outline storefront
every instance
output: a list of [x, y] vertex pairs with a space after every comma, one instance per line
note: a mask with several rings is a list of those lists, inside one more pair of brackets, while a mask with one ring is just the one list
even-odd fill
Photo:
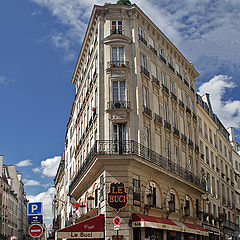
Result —
[[104, 218], [103, 214], [98, 216], [94, 217], [81, 222], [66, 228], [56, 231], [55, 236], [55, 240], [60, 239], [104, 239]]
[[[144, 239], [143, 238], [151, 240], [181, 240], [183, 236], [183, 238], [187, 240], [197, 240], [204, 239], [204, 237], [209, 236], [208, 231], [200, 226], [195, 225], [187, 223], [180, 222], [168, 219], [150, 216], [139, 214], [134, 213], [132, 216], [132, 226], [134, 229], [134, 240]], [[142, 236], [141, 238], [137, 238], [137, 236]]]
[[219, 240], [220, 238], [220, 231], [219, 227], [213, 226], [214, 225], [205, 224], [204, 222], [203, 227], [204, 228], [209, 232], [209, 240]]

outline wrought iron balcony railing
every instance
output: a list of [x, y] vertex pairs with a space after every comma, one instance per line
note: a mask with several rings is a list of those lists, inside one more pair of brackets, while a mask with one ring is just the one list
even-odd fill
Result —
[[190, 139], [188, 139], [188, 145], [193, 148], [193, 141]]
[[150, 77], [150, 74], [145, 67], [141, 66], [141, 73], [145, 74], [147, 77]]
[[199, 177], [188, 170], [168, 159], [164, 157], [158, 153], [138, 143], [133, 140], [120, 141], [114, 140], [97, 140], [88, 153], [80, 168], [73, 179], [70, 185], [69, 190], [71, 191], [77, 182], [79, 178], [81, 178], [84, 172], [90, 164], [92, 159], [97, 155], [126, 155], [133, 155], [138, 156], [149, 162], [150, 162], [164, 169], [177, 175], [203, 189], [204, 190], [206, 186], [206, 182]]
[[148, 116], [152, 117], [152, 110], [148, 107], [144, 105], [143, 106], [143, 112], [147, 114]]
[[152, 75], [152, 83], [153, 81], [156, 85], [160, 86], [160, 82], [159, 81], [156, 77]]
[[179, 107], [180, 105], [183, 109], [184, 107], [184, 105], [183, 100], [182, 102], [179, 98]]
[[108, 69], [117, 68], [128, 68], [129, 66], [129, 62], [127, 61], [109, 61], [108, 64]]
[[168, 129], [170, 132], [171, 130], [171, 125], [168, 121], [164, 120], [164, 127]]
[[146, 46], [147, 44], [147, 42], [145, 38], [141, 35], [139, 35], [139, 40], [142, 41]]
[[159, 55], [159, 57], [166, 65], [166, 59], [161, 55]]
[[176, 71], [177, 76], [182, 80], [182, 77], [180, 73]]
[[122, 34], [123, 32], [123, 30], [119, 30], [115, 29], [113, 30], [111, 30], [111, 34]]
[[186, 144], [187, 142], [187, 138], [182, 132], [181, 135], [181, 140], [185, 142]]
[[119, 100], [113, 100], [115, 101], [110, 101], [106, 104], [108, 105], [108, 109], [130, 109], [130, 103], [129, 101]]
[[193, 119], [197, 121], [197, 116], [193, 111]]
[[173, 127], [173, 134], [174, 134], [179, 137], [180, 135], [179, 130], [175, 127]]
[[173, 66], [169, 63], [168, 64], [169, 68], [174, 72], [175, 72], [175, 70]]
[[163, 83], [162, 86], [162, 90], [169, 95], [169, 90]]
[[199, 146], [195, 144], [195, 149], [199, 154]]
[[154, 121], [159, 122], [157, 123], [162, 124], [162, 117], [156, 113], [154, 113]]
[[152, 52], [156, 55], [157, 55], [157, 51], [154, 47], [150, 45], [149, 47]]
[[186, 112], [190, 114], [191, 116], [191, 110], [187, 105], [186, 107]]
[[186, 84], [189, 88], [189, 84], [185, 78], [184, 80], [185, 86]]
[[177, 97], [172, 91], [171, 93], [171, 98], [175, 101], [177, 102]]
[[194, 88], [191, 86], [190, 88], [193, 93], [195, 92]]

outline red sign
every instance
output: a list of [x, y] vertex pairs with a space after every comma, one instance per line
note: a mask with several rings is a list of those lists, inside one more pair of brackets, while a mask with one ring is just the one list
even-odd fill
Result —
[[122, 220], [118, 217], [116, 217], [113, 219], [113, 223], [116, 225], [119, 225], [121, 221]]
[[40, 226], [42, 225], [34, 224], [30, 226], [29, 231], [29, 235], [34, 238], [40, 237], [42, 235], [43, 231], [42, 227]]

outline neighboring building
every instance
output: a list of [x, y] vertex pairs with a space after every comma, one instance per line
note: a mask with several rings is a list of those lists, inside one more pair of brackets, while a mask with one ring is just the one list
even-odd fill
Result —
[[234, 128], [232, 127], [228, 128], [228, 130], [230, 136], [230, 142], [232, 146], [232, 158], [233, 162], [234, 178], [234, 183], [235, 197], [236, 195], [235, 201], [236, 217], [235, 224], [236, 222], [236, 228], [237, 236], [240, 237], [240, 228], [239, 230], [240, 222], [240, 159], [239, 142], [238, 144], [235, 140], [234, 132]]
[[[225, 235], [225, 239], [235, 236], [236, 226], [235, 227], [236, 219], [235, 202], [234, 179], [234, 173], [232, 163], [232, 147], [229, 140], [229, 134], [218, 118], [214, 113], [210, 101], [209, 94], [202, 96], [197, 95], [197, 108], [198, 120], [199, 144], [201, 163], [201, 174], [205, 179], [207, 184], [206, 189], [207, 193], [204, 197], [203, 202], [203, 223], [205, 228], [209, 230], [210, 234], [210, 238], [213, 234], [213, 238], [219, 236], [221, 230], [221, 235]], [[226, 216], [226, 221], [220, 222], [218, 217]]]
[[[123, 183], [127, 190], [128, 199], [127, 206], [117, 214], [121, 219], [121, 228], [118, 233], [125, 239], [203, 239], [209, 233], [201, 227], [202, 196], [206, 193], [206, 181], [199, 177], [201, 172], [197, 128], [195, 81], [198, 74], [194, 67], [144, 13], [134, 4], [130, 6], [109, 4], [104, 6], [95, 6], [92, 13], [73, 76], [72, 81], [76, 88], [76, 94], [67, 126], [64, 155], [65, 167], [60, 166], [55, 179], [55, 185], [57, 189], [57, 197], [63, 202], [69, 202], [64, 208], [60, 203], [57, 216], [61, 216], [61, 227], [70, 219], [72, 214], [75, 218], [73, 222], [79, 222], [90, 217], [98, 216], [88, 221], [98, 221], [99, 228], [98, 237], [109, 239], [116, 235], [113, 222], [116, 212], [107, 204], [108, 193], [115, 190], [109, 186], [113, 182]], [[80, 206], [75, 214], [67, 195], [62, 193], [64, 187], [68, 194], [72, 196], [79, 202]], [[57, 232], [58, 238], [66, 238], [65, 228]], [[127, 198], [123, 197], [118, 200], [122, 202]], [[63, 187], [64, 177], [67, 184]], [[124, 192], [120, 187], [119, 194]], [[66, 215], [65, 222], [62, 217]]]
[[0, 180], [1, 184], [0, 193], [0, 233], [2, 234], [1, 239], [10, 239], [11, 236], [16, 236], [20, 240], [25, 240], [27, 236], [28, 227], [27, 222], [27, 202], [26, 195], [24, 191], [24, 186], [22, 182], [22, 175], [16, 171], [16, 166], [12, 165], [3, 165], [3, 157], [1, 154], [0, 159]]

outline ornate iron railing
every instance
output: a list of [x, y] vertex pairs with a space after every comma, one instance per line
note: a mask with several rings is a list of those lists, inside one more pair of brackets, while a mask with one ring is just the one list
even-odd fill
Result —
[[173, 173], [198, 186], [199, 186], [204, 190], [206, 186], [206, 182], [204, 181], [198, 176], [194, 174], [190, 171], [175, 163], [169, 159], [164, 157], [158, 153], [140, 144], [133, 140], [120, 141], [114, 140], [97, 140], [92, 147], [72, 181], [69, 187], [69, 191], [71, 191], [78, 180], [90, 164], [91, 160], [97, 155], [133, 155], [138, 156], [160, 167], [164, 168], [164, 169]]
[[128, 68], [129, 66], [129, 62], [127, 61], [110, 61], [106, 64], [108, 64], [108, 69], [111, 68], [109, 69], [114, 68]]
[[152, 110], [148, 107], [144, 105], [143, 106], [143, 112], [147, 114], [148, 116], [152, 117]]
[[150, 77], [150, 74], [145, 67], [141, 66], [141, 73], [145, 74], [147, 77]]
[[149, 47], [152, 52], [156, 55], [157, 55], [157, 51], [154, 47], [150, 45]]
[[152, 75], [152, 83], [153, 81], [156, 85], [160, 86], [160, 82], [156, 77]]
[[128, 101], [120, 100], [116, 100], [114, 101], [110, 101], [106, 104], [108, 105], [108, 109], [130, 109], [130, 102]]
[[146, 46], [147, 44], [147, 42], [145, 38], [141, 35], [139, 35], [139, 40], [142, 41]]
[[159, 55], [159, 57], [166, 65], [166, 59], [161, 55]]

